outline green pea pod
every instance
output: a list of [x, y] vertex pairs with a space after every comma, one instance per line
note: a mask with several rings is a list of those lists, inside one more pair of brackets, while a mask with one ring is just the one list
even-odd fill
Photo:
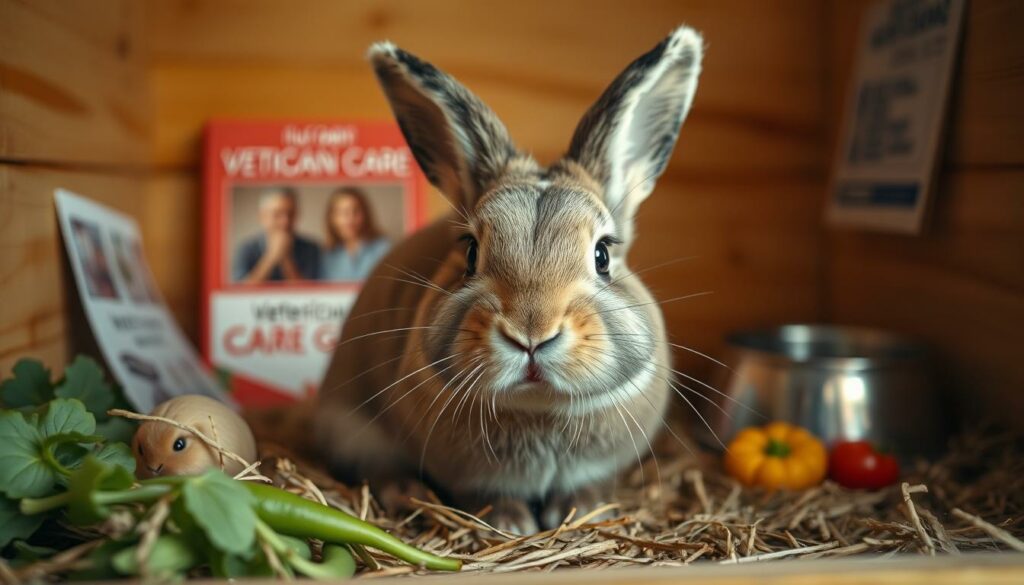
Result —
[[[166, 534], [158, 537], [155, 541], [146, 562], [146, 573], [153, 576], [162, 577], [177, 575], [195, 566], [200, 562], [199, 558], [186, 540], [181, 536], [170, 534]], [[138, 575], [142, 573], [137, 557], [137, 547], [129, 547], [115, 554], [111, 559], [111, 563], [118, 572], [124, 575]]]
[[339, 578], [347, 578], [354, 575], [356, 567], [354, 559], [347, 547], [334, 544], [325, 544], [323, 548], [322, 559], [321, 565], [334, 577]]
[[275, 487], [253, 482], [241, 482], [257, 498], [256, 511], [259, 518], [277, 532], [284, 535], [319, 539], [327, 543], [342, 544], [355, 543], [375, 548], [413, 565], [420, 565], [433, 570], [458, 571], [462, 564], [460, 560], [443, 558], [421, 550], [407, 544], [377, 527], [336, 509], [306, 499]]

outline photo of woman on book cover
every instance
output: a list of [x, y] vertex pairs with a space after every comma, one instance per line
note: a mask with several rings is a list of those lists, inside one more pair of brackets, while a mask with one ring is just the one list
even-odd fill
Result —
[[325, 214], [326, 235], [322, 257], [321, 278], [330, 281], [348, 281], [365, 279], [373, 268], [387, 252], [391, 243], [378, 226], [373, 211], [363, 190], [353, 186], [344, 186], [333, 192], [328, 201]]

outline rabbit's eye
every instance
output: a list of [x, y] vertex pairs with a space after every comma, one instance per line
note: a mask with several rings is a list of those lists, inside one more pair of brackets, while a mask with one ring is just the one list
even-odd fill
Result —
[[466, 265], [466, 276], [473, 276], [476, 272], [476, 268], [478, 252], [478, 244], [475, 238], [469, 237], [467, 238]]
[[181, 451], [185, 449], [186, 445], [186, 440], [183, 438], [179, 438], [174, 441], [173, 447], [173, 451]]
[[595, 267], [598, 274], [603, 275], [608, 275], [610, 268], [610, 256], [608, 248], [608, 241], [602, 240], [597, 243], [594, 251]]

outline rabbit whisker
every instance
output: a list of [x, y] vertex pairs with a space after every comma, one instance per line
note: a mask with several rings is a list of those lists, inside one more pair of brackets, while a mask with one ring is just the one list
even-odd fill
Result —
[[500, 459], [493, 446], [490, 435], [489, 430], [485, 421], [484, 412], [484, 408], [485, 400], [480, 400], [479, 411], [479, 419], [481, 431], [485, 441], [485, 445], [493, 456], [495, 465], [500, 464]]
[[634, 277], [653, 270], [678, 263], [695, 259], [698, 256], [686, 256], [663, 262], [634, 271], [632, 271], [618, 278], [612, 280], [594, 293], [588, 298], [588, 302], [593, 300], [597, 295], [623, 280], [630, 277]]
[[390, 280], [405, 283], [442, 293], [449, 296], [454, 294], [450, 292], [439, 287], [428, 285], [418, 281], [409, 279], [405, 279], [397, 277], [384, 275], [379, 275], [372, 278], [383, 280]]
[[385, 265], [415, 280], [424, 286], [451, 296], [453, 293], [444, 289], [423, 275], [411, 270], [404, 269], [391, 264], [387, 264]]
[[632, 445], [635, 452], [638, 466], [640, 470], [641, 482], [646, 488], [645, 475], [642, 464], [642, 458], [634, 436], [617, 402], [612, 402], [612, 404], [619, 416], [631, 440]]
[[[459, 377], [472, 368], [478, 364], [484, 357], [478, 356], [470, 361], [465, 367], [450, 378], [434, 396], [430, 403], [423, 412], [428, 414], [439, 399], [451, 385], [455, 383]], [[406, 435], [402, 442], [407, 442], [420, 426], [426, 417], [424, 416], [419, 419]], [[464, 384], [473, 373], [472, 371], [462, 382]]]
[[[728, 401], [758, 417], [767, 420], [766, 416], [755, 409], [705, 382], [681, 371], [664, 366], [656, 364], [659, 367], [666, 369], [706, 388]], [[728, 366], [694, 350], [690, 350], [723, 366], [732, 371]], [[717, 407], [728, 416], [732, 417], [715, 402], [710, 402]], [[615, 335], [613, 334], [592, 334], [584, 337], [586, 340], [595, 335]], [[685, 349], [690, 349], [676, 344], [668, 343], [668, 345]], [[690, 389], [699, 395], [706, 398], [703, 394], [692, 389]], [[579, 347], [595, 347], [582, 344]], [[630, 343], [627, 339], [624, 343]]]
[[459, 354], [453, 354], [430, 363], [412, 372], [393, 382], [383, 389], [377, 392], [352, 410], [353, 413], [361, 409], [385, 392], [403, 381], [422, 371], [452, 359], [459, 357]]
[[[662, 425], [687, 452], [694, 453], [693, 448], [676, 433], [674, 429], [668, 423], [664, 416], [659, 415]], [[641, 390], [631, 378], [628, 382], [637, 390], [638, 395], [642, 396], [651, 407], [654, 412], [658, 410], [647, 395]], [[592, 350], [599, 354], [606, 349], [595, 346], [585, 344], [581, 344], [576, 347], [588, 350]], [[668, 383], [670, 381], [664, 376], [659, 375], [656, 371], [652, 371], [652, 374]], [[708, 398], [697, 392], [703, 399], [710, 400]], [[573, 444], [571, 441], [570, 448]]]
[[669, 385], [690, 407], [693, 412], [697, 415], [704, 425], [723, 449], [728, 451], [727, 447], [714, 430], [704, 416], [688, 398], [677, 388], [673, 382], [669, 381]]
[[334, 345], [332, 349], [336, 350], [352, 342], [366, 338], [389, 333], [403, 332], [419, 330], [433, 330], [437, 329], [444, 330], [453, 330], [470, 333], [475, 333], [475, 331], [461, 328], [446, 327], [431, 325], [425, 326], [416, 326], [396, 328], [373, 332], [349, 338], [341, 342]]
[[633, 422], [644, 439], [647, 444], [650, 454], [653, 458], [655, 465], [658, 485], [661, 485], [662, 481], [662, 476], [660, 470], [660, 465], [658, 461], [653, 447], [646, 432], [639, 423], [625, 402], [625, 400], [619, 404]]
[[366, 312], [353, 317], [349, 317], [344, 320], [346, 324], [359, 320], [363, 318], [383, 313], [401, 311], [415, 311], [416, 307], [399, 307], [393, 308], [380, 309]]
[[[388, 359], [383, 362], [372, 366], [353, 376], [347, 380], [341, 383], [331, 387], [332, 391], [342, 388], [356, 380], [376, 370], [402, 359], [407, 355], [417, 355], [425, 353], [426, 349], [412, 349], [414, 350], [403, 351], [396, 356]], [[462, 338], [468, 341], [479, 340], [479, 337], [473, 338]], [[381, 338], [384, 340], [390, 339], [388, 338]]]
[[730, 371], [734, 370], [726, 364], [707, 355], [692, 348], [677, 343], [665, 342], [671, 346], [686, 351], [704, 358]]
[[[425, 457], [430, 439], [440, 419], [451, 403], [459, 394], [462, 388], [484, 364], [481, 356], [481, 363], [476, 366], [450, 394], [448, 398], [443, 404], [430, 427], [423, 444], [419, 466], [419, 472], [422, 476]], [[442, 393], [438, 393], [438, 398], [441, 394]]]
[[664, 300], [639, 303], [593, 312], [587, 315], [587, 317], [598, 314], [608, 313], [623, 310], [651, 305], [662, 305], [674, 302], [713, 294], [714, 291], [701, 291], [703, 292], [693, 293]]

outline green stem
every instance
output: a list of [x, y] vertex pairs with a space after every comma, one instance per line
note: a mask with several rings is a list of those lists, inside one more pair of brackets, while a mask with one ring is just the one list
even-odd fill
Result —
[[764, 450], [764, 454], [770, 457], [784, 458], [788, 457], [791, 451], [791, 447], [786, 443], [775, 439], [770, 439]]
[[103, 437], [96, 435], [80, 435], [76, 433], [75, 435], [61, 434], [55, 435], [45, 438], [41, 445], [41, 455], [43, 460], [53, 469], [67, 478], [73, 472], [56, 460], [55, 447], [67, 443], [96, 443], [104, 441]]
[[104, 506], [129, 503], [148, 503], [156, 500], [170, 492], [174, 488], [170, 485], [156, 484], [151, 484], [147, 485], [141, 485], [140, 487], [126, 490], [99, 492], [95, 493], [93, 497], [96, 503]]
[[62, 475], [66, 477], [70, 476], [71, 470], [61, 464], [56, 458], [52, 449], [43, 447], [42, 452], [42, 457], [44, 462], [53, 469]]
[[43, 498], [26, 498], [21, 500], [20, 505], [20, 510], [23, 515], [33, 515], [43, 513], [66, 506], [71, 500], [71, 495], [68, 491]]
[[[146, 503], [154, 501], [171, 491], [172, 486], [168, 485], [153, 484], [127, 490], [102, 492], [95, 493], [93, 497], [96, 503], [103, 506], [128, 503]], [[67, 491], [43, 498], [26, 498], [21, 500], [20, 507], [21, 514], [32, 515], [43, 513], [69, 505], [72, 499], [71, 493]]]

